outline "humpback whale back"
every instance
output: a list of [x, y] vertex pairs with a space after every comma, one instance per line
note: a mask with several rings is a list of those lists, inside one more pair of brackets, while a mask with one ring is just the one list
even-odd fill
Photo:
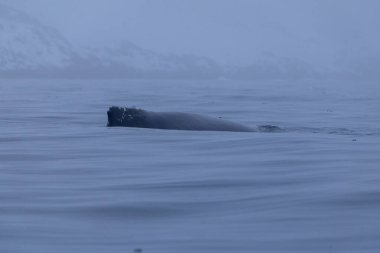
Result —
[[134, 108], [120, 107], [114, 106], [109, 108], [107, 113], [108, 117], [108, 126], [111, 127], [120, 126], [127, 127], [150, 128], [160, 129], [181, 130], [206, 131], [223, 131], [246, 132], [255, 132], [253, 128], [229, 121], [217, 118], [201, 115], [189, 113], [171, 112], [152, 112]]

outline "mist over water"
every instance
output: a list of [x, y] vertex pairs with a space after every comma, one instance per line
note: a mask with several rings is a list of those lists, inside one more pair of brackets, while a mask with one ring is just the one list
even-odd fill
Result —
[[[92, 0], [52, 2], [47, 0], [23, 1], [2, 1], [5, 6], [10, 6], [35, 18], [41, 23], [56, 28], [81, 56], [86, 55], [82, 47], [98, 48], [97, 52], [87, 55], [89, 59], [99, 58], [102, 62], [106, 61], [104, 52], [98, 49], [119, 48], [124, 42], [131, 42], [139, 47], [159, 54], [192, 55], [208, 58], [221, 68], [217, 71], [213, 70], [212, 76], [243, 79], [270, 79], [331, 78], [350, 79], [354, 78], [377, 80], [379, 76], [378, 71], [380, 64], [380, 35], [378, 31], [380, 19], [376, 11], [380, 9], [379, 1], [372, 0], [363, 1], [351, 0], [318, 1], [314, 0], [290, 0], [286, 1], [272, 0], [239, 0], [235, 1], [225, 0], [221, 1], [211, 0], [180, 1], [172, 0], [131, 0], [127, 1], [117, 0], [112, 1]], [[151, 63], [155, 61], [144, 54], [144, 59]], [[119, 55], [113, 54], [107, 60], [115, 60]], [[198, 76], [198, 72], [194, 71], [191, 76]], [[144, 67], [149, 69], [149, 64], [145, 62]], [[97, 72], [93, 69], [84, 71]], [[130, 47], [127, 52], [134, 51]]]
[[[0, 253], [52, 253], [239, 252], [342, 252], [378, 253], [380, 246], [379, 236], [380, 128], [380, 32], [379, 1], [337, 0], [104, 0], [0, 0]], [[164, 111], [176, 124], [179, 119], [171, 116], [198, 113], [196, 125], [202, 125], [202, 119], [215, 118], [213, 122], [230, 121], [258, 131], [252, 132], [191, 131], [121, 127], [107, 127], [107, 111], [111, 106], [139, 108], [156, 113], [158, 120]], [[186, 121], [176, 125], [187, 130]]]
[[34, 1], [9, 1], [8, 3], [38, 18], [44, 23], [57, 28], [74, 43], [106, 45], [112, 41], [129, 40], [148, 49], [172, 53], [192, 53], [217, 58], [225, 61], [229, 60], [249, 62], [253, 61], [258, 54], [266, 51], [288, 56], [309, 57], [321, 61], [333, 51], [350, 50], [349, 54], [379, 54], [379, 36], [378, 27], [380, 20], [377, 14], [380, 4], [374, 0], [361, 1], [353, 0], [336, 0], [332, 1], [298, 0], [281, 1], [277, 0], [245, 0], [229, 1], [203, 0], [187, 1], [165, 0], [130, 0], [126, 1], [116, 0], [111, 1], [97, 0], [68, 1], [53, 3], [47, 0], [36, 0]]

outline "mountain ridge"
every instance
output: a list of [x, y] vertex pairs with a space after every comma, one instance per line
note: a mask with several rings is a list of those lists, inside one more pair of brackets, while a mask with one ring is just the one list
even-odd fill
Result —
[[88, 77], [159, 78], [214, 78], [220, 74], [219, 66], [212, 60], [204, 57], [189, 55], [163, 55], [141, 48], [129, 41], [125, 41], [109, 47], [98, 48], [94, 47], [78, 48], [71, 45], [58, 31], [51, 27], [43, 25], [35, 19], [19, 11], [0, 4], [0, 46], [0, 77]]
[[[286, 79], [290, 80], [315, 79], [337, 79], [378, 80], [380, 76], [380, 55], [370, 51], [362, 55], [358, 53], [347, 53], [355, 50], [346, 47], [338, 48], [331, 46], [331, 52], [325, 52], [329, 59], [321, 58], [318, 63], [312, 59], [304, 59], [298, 58], [294, 55], [286, 56], [264, 51], [256, 56], [250, 64], [228, 66], [219, 64], [212, 59], [193, 55], [161, 54], [150, 50], [144, 49], [129, 41], [124, 41], [108, 45], [104, 47], [97, 47], [90, 45], [85, 48], [73, 46], [60, 32], [49, 26], [42, 24], [36, 19], [18, 10], [0, 4], [0, 78], [123, 78], [146, 79], [212, 79], [223, 78], [241, 80], [275, 80]], [[329, 43], [327, 39], [323, 47], [328, 48]], [[303, 41], [296, 41], [299, 45]]]

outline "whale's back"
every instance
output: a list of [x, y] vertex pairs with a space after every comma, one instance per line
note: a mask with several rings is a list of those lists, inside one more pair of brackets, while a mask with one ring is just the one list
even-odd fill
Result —
[[177, 130], [207, 131], [223, 131], [246, 132], [251, 132], [256, 131], [252, 128], [244, 125], [218, 118], [190, 113], [172, 112], [152, 112], [134, 108], [112, 107], [107, 111], [108, 119], [108, 126], [112, 127], [116, 126], [132, 127]]

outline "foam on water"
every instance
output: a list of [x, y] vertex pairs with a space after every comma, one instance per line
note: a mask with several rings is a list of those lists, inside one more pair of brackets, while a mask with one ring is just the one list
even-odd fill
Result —
[[[91, 81], [34, 80], [14, 81], [1, 80], [0, 86], [0, 252], [25, 252], [30, 253], [53, 252], [133, 252], [138, 249], [148, 252], [377, 252], [379, 248], [380, 219], [378, 213], [380, 205], [380, 116], [380, 87], [375, 83], [302, 82], [298, 83], [209, 81], [205, 82]], [[278, 126], [285, 131], [270, 133], [249, 133], [207, 132], [125, 128], [106, 128], [108, 106], [127, 104], [154, 111], [184, 111], [220, 117], [252, 126], [269, 125]]]

